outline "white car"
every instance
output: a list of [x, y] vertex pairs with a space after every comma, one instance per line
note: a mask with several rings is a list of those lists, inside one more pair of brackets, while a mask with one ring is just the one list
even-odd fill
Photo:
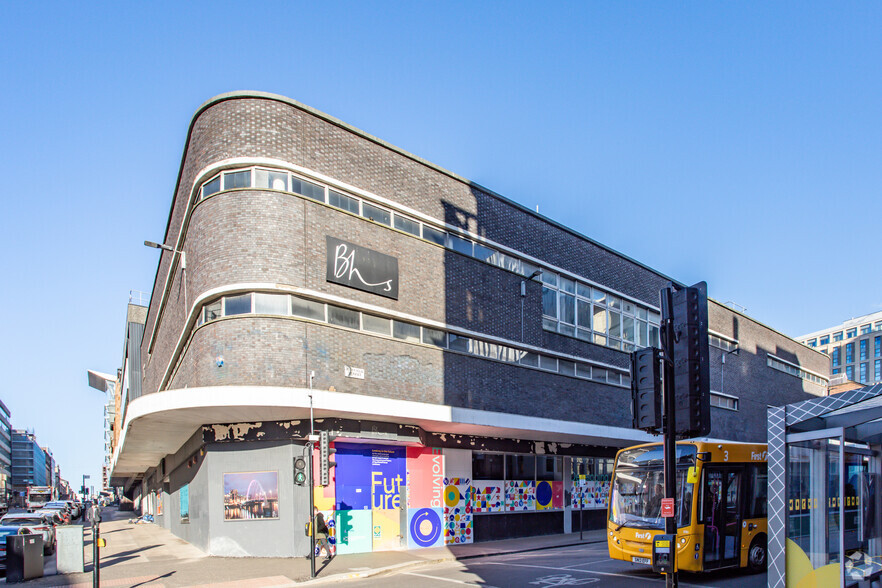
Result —
[[44, 554], [49, 555], [54, 553], [56, 544], [56, 535], [54, 522], [50, 519], [48, 514], [24, 513], [16, 513], [14, 514], [8, 514], [0, 518], [0, 526], [12, 526], [27, 529], [30, 533], [37, 534], [41, 534], [43, 538]]

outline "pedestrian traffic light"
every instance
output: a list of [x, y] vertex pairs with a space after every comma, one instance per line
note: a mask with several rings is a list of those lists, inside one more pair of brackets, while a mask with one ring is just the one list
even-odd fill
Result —
[[707, 287], [705, 282], [700, 282], [694, 286], [674, 291], [672, 295], [673, 348], [676, 433], [681, 439], [707, 435], [710, 431], [710, 402]]
[[306, 470], [307, 466], [306, 460], [302, 457], [294, 457], [294, 480], [295, 484], [302, 486], [306, 484], [307, 478]]
[[330, 447], [330, 442], [336, 438], [336, 435], [323, 430], [320, 434], [320, 482], [322, 486], [328, 486], [330, 483], [330, 468], [335, 467], [336, 463], [330, 460], [331, 456], [336, 453], [336, 449]]
[[632, 378], [631, 383], [633, 428], [640, 429], [657, 435], [660, 431], [662, 424], [662, 413], [661, 406], [662, 402], [660, 356], [660, 349], [649, 347], [632, 352], [631, 357]]

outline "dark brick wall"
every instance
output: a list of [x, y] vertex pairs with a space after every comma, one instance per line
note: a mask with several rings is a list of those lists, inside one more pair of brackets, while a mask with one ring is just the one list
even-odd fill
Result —
[[[186, 286], [179, 268], [175, 273], [152, 355], [147, 352], [171, 255], [162, 253], [142, 347], [147, 363], [143, 393], [156, 392], [174, 353], [189, 304], [210, 289], [240, 282], [263, 282], [303, 287], [512, 340], [521, 340], [521, 277], [374, 223], [299, 197], [259, 190], [243, 190], [218, 194], [197, 205], [191, 215], [183, 247], [188, 256]], [[459, 406], [628, 426], [630, 397], [624, 389], [584, 381], [293, 320], [251, 317], [222, 321], [199, 328], [188, 344], [168, 388], [229, 384], [304, 386], [306, 372], [316, 369], [316, 387]], [[272, 157], [305, 167], [481, 235], [656, 306], [659, 288], [667, 283], [662, 276], [478, 188], [288, 103], [249, 97], [211, 104], [196, 117], [186, 149], [165, 242], [175, 244], [197, 173], [207, 165], [232, 157]], [[823, 357], [724, 307], [712, 305], [711, 328], [742, 340], [741, 354], [729, 357], [723, 371], [725, 392], [740, 396], [742, 409], [736, 414], [714, 409], [714, 436], [750, 437], [740, 419], [748, 418], [751, 431], [764, 421], [765, 403], [781, 404], [806, 398], [801, 380], [766, 367], [764, 349], [825, 374]], [[325, 282], [325, 235], [336, 236], [397, 257], [401, 271], [398, 301]], [[541, 285], [529, 281], [524, 302], [524, 339], [527, 343], [623, 367], [628, 365], [627, 354], [541, 330]], [[342, 378], [343, 364], [365, 367], [369, 377], [363, 381]], [[226, 365], [220, 370], [213, 363], [217, 354], [224, 354]]]

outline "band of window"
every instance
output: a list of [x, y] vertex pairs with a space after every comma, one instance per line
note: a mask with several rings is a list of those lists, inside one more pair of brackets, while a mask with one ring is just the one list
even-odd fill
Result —
[[204, 304], [197, 320], [197, 326], [224, 317], [249, 314], [288, 316], [298, 317], [392, 338], [411, 343], [418, 343], [518, 365], [557, 373], [562, 375], [630, 388], [630, 374], [579, 362], [523, 350], [496, 343], [459, 335], [446, 331], [388, 318], [292, 295], [255, 292], [224, 296], [212, 302]]

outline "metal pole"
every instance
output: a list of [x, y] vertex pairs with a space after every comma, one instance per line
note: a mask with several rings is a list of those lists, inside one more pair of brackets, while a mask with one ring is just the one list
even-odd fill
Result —
[[314, 512], [314, 496], [313, 461], [313, 446], [312, 442], [307, 442], [306, 446], [308, 453], [308, 483], [309, 505], [310, 529], [310, 554], [311, 578], [316, 578], [315, 551], [315, 539], [316, 531], [315, 526], [316, 518]]
[[[664, 440], [664, 482], [665, 498], [674, 499], [674, 514], [677, 514], [676, 501], [676, 436], [673, 350], [674, 346], [673, 303], [672, 297], [673, 291], [672, 286], [661, 290], [660, 294], [664, 325], [663, 350], [664, 357], [663, 366]], [[665, 534], [676, 534], [677, 530], [676, 517], [665, 517]], [[677, 571], [665, 575], [667, 588], [678, 587]], [[677, 553], [674, 548], [674, 559]]]
[[100, 559], [98, 543], [99, 541], [99, 526], [98, 522], [99, 516], [99, 512], [97, 504], [93, 504], [92, 509], [92, 521], [93, 561], [93, 588], [99, 588], [100, 584]]

